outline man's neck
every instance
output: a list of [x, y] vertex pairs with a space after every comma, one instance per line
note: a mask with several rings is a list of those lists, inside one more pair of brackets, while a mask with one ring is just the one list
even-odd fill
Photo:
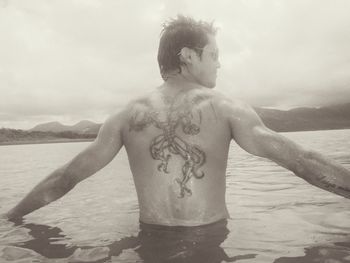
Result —
[[175, 88], [185, 90], [198, 89], [202, 89], [203, 87], [203, 86], [199, 84], [194, 80], [185, 75], [179, 73], [175, 75], [170, 75], [165, 82], [166, 85], [170, 88]]

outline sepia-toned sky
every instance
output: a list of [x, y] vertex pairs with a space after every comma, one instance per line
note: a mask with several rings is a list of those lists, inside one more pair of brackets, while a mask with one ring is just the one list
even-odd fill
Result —
[[217, 37], [221, 64], [216, 89], [233, 98], [241, 99], [253, 105], [285, 109], [300, 106], [320, 106], [329, 104], [350, 102], [350, 0], [224, 0], [211, 1], [187, 0], [151, 0], [145, 1], [125, 0], [0, 0], [0, 127], [29, 129], [39, 123], [54, 121], [71, 124], [83, 119], [102, 123], [109, 114], [126, 104], [128, 100], [161, 84], [156, 57], [162, 21], [180, 14], [189, 15], [197, 19], [213, 21], [219, 29]]

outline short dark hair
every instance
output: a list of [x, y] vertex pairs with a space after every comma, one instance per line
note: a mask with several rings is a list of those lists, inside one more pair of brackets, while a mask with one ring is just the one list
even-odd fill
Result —
[[163, 23], [158, 51], [158, 62], [161, 75], [164, 81], [167, 79], [167, 72], [177, 70], [181, 73], [181, 66], [183, 63], [180, 59], [179, 54], [183, 47], [187, 47], [193, 49], [201, 56], [202, 50], [194, 48], [203, 48], [209, 42], [208, 38], [208, 34], [215, 35], [217, 30], [213, 25], [213, 22], [210, 23], [202, 21], [197, 21], [192, 18], [179, 15], [175, 19], [171, 19]]

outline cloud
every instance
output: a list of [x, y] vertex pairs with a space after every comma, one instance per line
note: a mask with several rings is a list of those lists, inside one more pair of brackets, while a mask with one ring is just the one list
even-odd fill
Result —
[[213, 3], [209, 1], [165, 1], [155, 0], [144, 2], [133, 0], [128, 1], [98, 0], [50, 1], [38, 0], [26, 1], [1, 1], [0, 10], [0, 43], [0, 110], [2, 114], [0, 126], [26, 127], [36, 125], [37, 120], [61, 120], [76, 121], [85, 118], [101, 121], [112, 111], [123, 105], [134, 96], [148, 91], [161, 83], [156, 58], [161, 25], [163, 21], [180, 13], [209, 21], [214, 20], [219, 29], [217, 37], [222, 65], [219, 76], [217, 88], [228, 96], [240, 98], [252, 104], [274, 107], [312, 106], [343, 102], [350, 97], [350, 54], [347, 49], [350, 45], [349, 18], [350, 1], [344, 0], [329, 1], [323, 0], [249, 0], [235, 1], [223, 0]]
[[[326, 99], [322, 99], [322, 94], [328, 94], [327, 103], [336, 103], [340, 97], [345, 96], [349, 98], [350, 90], [343, 87], [349, 87], [350, 73], [349, 63], [350, 59], [350, 54], [347, 50], [350, 43], [350, 34], [347, 30], [350, 20], [345, 10], [350, 6], [350, 2], [342, 1], [331, 2], [325, 1], [246, 1], [246, 3], [254, 3], [254, 9], [250, 5], [239, 8], [241, 12], [231, 23], [234, 30], [232, 35], [228, 36], [221, 43], [231, 60], [223, 61], [223, 84], [234, 86], [230, 94], [239, 93], [242, 98], [257, 105], [276, 106], [296, 106], [313, 105], [326, 103]], [[235, 48], [236, 53], [230, 52], [230, 46], [234, 41], [241, 47]], [[225, 30], [231, 21], [224, 21]]]

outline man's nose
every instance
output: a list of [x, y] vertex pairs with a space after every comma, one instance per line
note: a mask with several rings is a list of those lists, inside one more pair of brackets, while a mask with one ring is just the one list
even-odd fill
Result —
[[221, 66], [221, 64], [219, 60], [218, 61], [217, 59], [216, 68], [220, 68]]

